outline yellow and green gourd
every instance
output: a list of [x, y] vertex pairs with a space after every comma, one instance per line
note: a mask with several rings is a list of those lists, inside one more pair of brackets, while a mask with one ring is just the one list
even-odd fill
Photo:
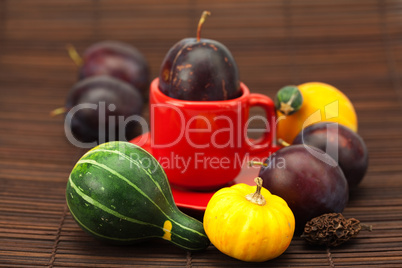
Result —
[[358, 122], [356, 113], [353, 105], [349, 98], [342, 92], [333, 86], [322, 82], [309, 82], [298, 85], [285, 86], [278, 91], [275, 98], [275, 106], [277, 110], [277, 138], [283, 140], [288, 143], [292, 143], [294, 139], [300, 132], [303, 129], [309, 125], [320, 122], [335, 122], [343, 125], [356, 132], [358, 128]]
[[66, 198], [69, 209], [72, 215], [81, 228], [97, 238], [119, 244], [129, 244], [152, 238], [161, 238], [169, 241], [178, 246], [187, 250], [204, 250], [210, 243], [205, 233], [201, 222], [181, 212], [174, 203], [171, 191], [165, 172], [153, 156], [138, 146], [127, 142], [116, 141], [102, 144], [87, 152], [75, 165], [68, 180], [66, 191]]

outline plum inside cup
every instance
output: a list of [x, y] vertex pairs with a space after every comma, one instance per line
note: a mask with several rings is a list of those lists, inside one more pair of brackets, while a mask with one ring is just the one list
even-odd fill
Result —
[[159, 76], [160, 82], [159, 87], [162, 92], [168, 96], [176, 99], [196, 101], [212, 101], [234, 99], [241, 95], [238, 67], [233, 56], [227, 47], [221, 43], [215, 40], [200, 38], [201, 27], [206, 17], [210, 13], [204, 12], [199, 22], [197, 33], [197, 38], [185, 38], [175, 44], [167, 53], [162, 63]]

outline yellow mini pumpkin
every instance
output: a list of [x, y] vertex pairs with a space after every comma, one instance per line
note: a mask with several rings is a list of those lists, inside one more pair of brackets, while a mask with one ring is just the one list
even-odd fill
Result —
[[213, 195], [208, 204], [205, 212], [203, 221], [205, 232], [215, 247], [223, 253], [234, 258], [244, 261], [255, 262], [260, 262], [275, 258], [282, 254], [288, 247], [293, 237], [295, 226], [295, 217], [285, 201], [278, 196], [272, 194], [266, 189], [262, 187], [262, 178], [255, 178], [256, 186], [251, 186], [244, 184], [237, 184], [231, 187], [222, 188]]

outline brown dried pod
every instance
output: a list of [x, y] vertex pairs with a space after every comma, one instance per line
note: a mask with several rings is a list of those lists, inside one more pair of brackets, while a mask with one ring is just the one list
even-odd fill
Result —
[[342, 244], [352, 238], [356, 236], [362, 230], [372, 230], [372, 226], [361, 224], [359, 220], [352, 218], [346, 219], [342, 214], [338, 213], [328, 213], [314, 218], [307, 222], [304, 228], [304, 232], [301, 236], [308, 242], [315, 245], [338, 246]]

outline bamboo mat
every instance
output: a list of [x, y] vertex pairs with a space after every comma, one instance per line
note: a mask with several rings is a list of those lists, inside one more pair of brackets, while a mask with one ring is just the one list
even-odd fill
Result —
[[[115, 267], [156, 266], [189, 267], [295, 267], [299, 266], [318, 267], [402, 267], [402, 2], [395, 0], [342, 0], [338, 1], [322, 0], [220, 1], [96, 0], [90, 1], [0, 0], [0, 267]], [[253, 91], [272, 96], [281, 86], [319, 80], [334, 85], [346, 93], [355, 105], [359, 119], [359, 132], [369, 148], [370, 164], [368, 172], [358, 191], [354, 193], [344, 213], [348, 217], [355, 217], [367, 224], [373, 225], [373, 232], [363, 232], [354, 240], [338, 248], [329, 249], [309, 246], [296, 236], [287, 251], [277, 259], [259, 264], [244, 263], [224, 255], [211, 245], [205, 252], [189, 253], [162, 241], [150, 241], [136, 246], [120, 247], [106, 245], [85, 234], [76, 224], [66, 208], [64, 194], [67, 178], [74, 164], [85, 151], [70, 145], [64, 134], [62, 117], [49, 117], [49, 111], [63, 105], [68, 90], [76, 81], [77, 70], [65, 51], [65, 44], [72, 43], [80, 53], [92, 43], [103, 40], [120, 40], [134, 45], [144, 53], [151, 67], [152, 77], [156, 77], [164, 55], [173, 44], [185, 37], [193, 37], [202, 10], [209, 10], [213, 13], [204, 25], [202, 36], [222, 42], [230, 49], [238, 63], [241, 79]]]

